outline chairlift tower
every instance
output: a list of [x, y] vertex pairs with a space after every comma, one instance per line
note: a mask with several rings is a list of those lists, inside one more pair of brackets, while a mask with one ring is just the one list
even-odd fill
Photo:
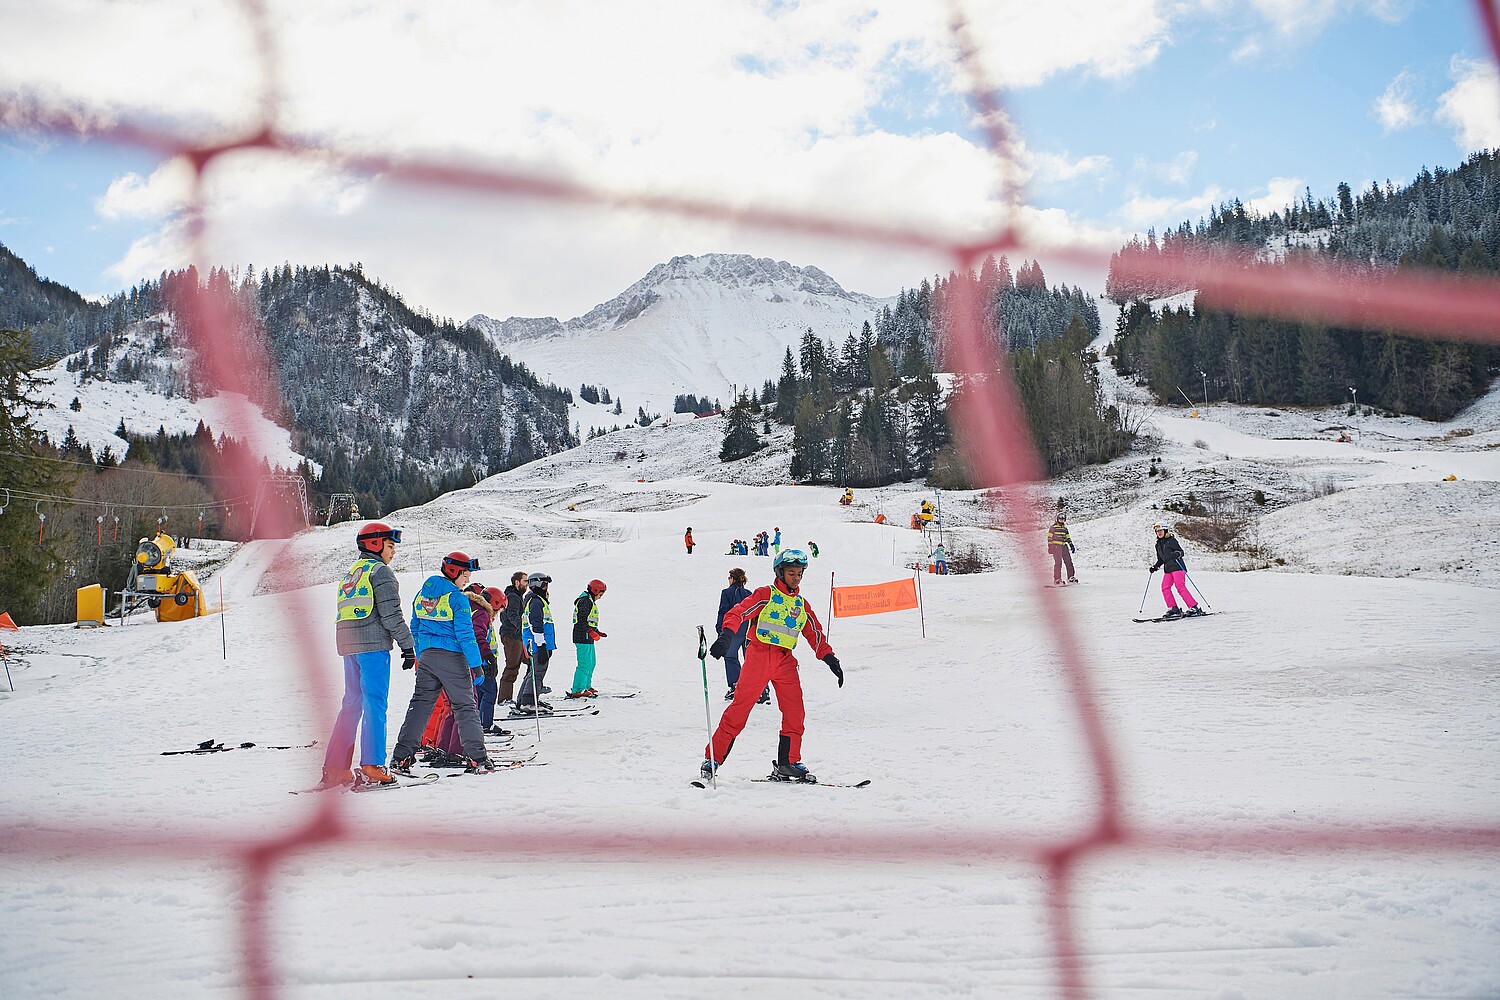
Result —
[[309, 525], [311, 516], [306, 480], [301, 474], [275, 474], [260, 477], [253, 507], [249, 536], [253, 537], [258, 517], [263, 505], [267, 501], [282, 497], [295, 498], [304, 526]]
[[360, 515], [358, 509], [355, 495], [351, 493], [337, 493], [330, 496], [326, 514], [325, 527], [330, 525], [336, 509], [342, 504], [348, 509], [351, 519], [358, 519]]

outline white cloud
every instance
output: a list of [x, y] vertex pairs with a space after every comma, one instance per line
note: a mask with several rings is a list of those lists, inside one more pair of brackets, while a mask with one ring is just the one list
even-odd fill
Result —
[[1186, 150], [1166, 161], [1154, 161], [1138, 157], [1134, 165], [1137, 173], [1149, 175], [1174, 184], [1185, 185], [1189, 180], [1199, 158], [1199, 154], [1192, 150]]
[[179, 157], [161, 164], [146, 179], [134, 172], [127, 173], [115, 179], [94, 205], [96, 212], [107, 220], [133, 219], [161, 220], [177, 214], [187, 206], [192, 192], [193, 172], [187, 161]]
[[1385, 90], [1372, 104], [1372, 114], [1381, 125], [1383, 131], [1387, 134], [1419, 124], [1421, 119], [1413, 97], [1416, 78], [1404, 69], [1390, 83]]
[[1500, 77], [1493, 62], [1485, 61], [1479, 62], [1455, 57], [1450, 64], [1450, 73], [1455, 85], [1439, 97], [1436, 118], [1452, 127], [1456, 146], [1465, 154], [1486, 148], [1500, 150]]
[[1175, 226], [1184, 221], [1195, 223], [1200, 219], [1207, 219], [1213, 209], [1239, 196], [1246, 209], [1265, 215], [1280, 211], [1304, 196], [1306, 184], [1301, 178], [1275, 177], [1268, 180], [1260, 194], [1246, 197], [1213, 185], [1189, 197], [1135, 195], [1128, 200], [1118, 213], [1124, 222], [1138, 232], [1153, 226], [1160, 230]]

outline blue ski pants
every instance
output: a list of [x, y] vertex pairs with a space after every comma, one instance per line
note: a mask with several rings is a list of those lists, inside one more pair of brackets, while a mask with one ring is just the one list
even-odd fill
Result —
[[330, 769], [351, 769], [356, 728], [360, 736], [360, 764], [382, 766], [387, 763], [387, 716], [391, 661], [391, 652], [387, 650], [344, 655], [345, 692], [326, 752], [324, 767]]

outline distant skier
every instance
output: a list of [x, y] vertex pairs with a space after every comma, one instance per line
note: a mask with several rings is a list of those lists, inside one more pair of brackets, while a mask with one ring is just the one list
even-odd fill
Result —
[[695, 544], [692, 534], [692, 527], [687, 527], [684, 538], [687, 554], [691, 555]]
[[706, 750], [701, 772], [710, 778], [724, 761], [738, 735], [743, 731], [759, 691], [769, 681], [783, 715], [774, 774], [778, 779], [809, 782], [817, 780], [801, 762], [801, 744], [806, 716], [796, 658], [792, 654], [800, 635], [807, 637], [816, 657], [825, 662], [842, 688], [845, 675], [810, 604], [798, 592], [809, 558], [801, 550], [791, 549], [777, 555], [772, 566], [777, 578], [772, 586], [758, 588], [725, 614], [710, 654], [721, 659], [742, 623], [752, 622], [745, 659], [733, 701], [727, 706]]
[[930, 558], [933, 566], [933, 572], [938, 575], [947, 575], [948, 569], [948, 564], [946, 551], [943, 544], [939, 543], [931, 554]]
[[573, 627], [572, 640], [575, 645], [576, 667], [572, 686], [566, 697], [571, 698], [582, 698], [596, 695], [597, 691], [592, 686], [592, 678], [596, 664], [596, 641], [608, 635], [598, 629], [598, 600], [606, 591], [606, 584], [595, 578], [575, 600], [573, 615]]
[[[1164, 617], [1171, 619], [1204, 614], [1186, 585], [1186, 570], [1183, 549], [1166, 525], [1158, 523], [1153, 525], [1156, 536], [1155, 544], [1157, 560], [1151, 567], [1152, 572], [1159, 568], [1163, 570], [1162, 592], [1168, 608]], [[1174, 588], [1183, 598], [1188, 610], [1184, 613], [1178, 606], [1173, 593]]]
[[1077, 583], [1074, 568], [1070, 553], [1077, 550], [1071, 539], [1064, 514], [1059, 513], [1049, 531], [1047, 537], [1047, 548], [1054, 561], [1054, 584], [1063, 584], [1062, 569], [1066, 565], [1067, 573], [1067, 583]]
[[817, 558], [819, 554], [819, 548], [815, 542], [809, 540], [807, 543], [811, 558]]
[[548, 593], [551, 577], [541, 572], [534, 572], [527, 578], [528, 590], [523, 603], [522, 622], [522, 639], [529, 657], [530, 666], [515, 700], [514, 710], [516, 714], [526, 715], [549, 714], [553, 707], [537, 698], [544, 684], [551, 655], [557, 646]]
[[429, 718], [440, 690], [447, 694], [458, 729], [467, 772], [484, 774], [495, 770], [485, 751], [474, 694], [472, 671], [482, 670], [483, 661], [474, 633], [469, 599], [462, 589], [469, 585], [471, 572], [480, 568], [478, 560], [456, 550], [443, 557], [438, 573], [428, 578], [413, 601], [411, 623], [419, 664], [414, 692], [393, 753], [393, 768], [399, 773], [411, 775], [422, 731]]
[[781, 542], [781, 530], [779, 526], [774, 528], [775, 534], [771, 543], [775, 553], [779, 554]]
[[412, 669], [416, 660], [413, 637], [404, 619], [398, 583], [389, 567], [402, 532], [380, 521], [363, 525], [355, 539], [360, 554], [339, 586], [335, 637], [337, 651], [343, 657], [345, 685], [344, 695], [326, 751], [319, 788], [349, 785], [356, 781], [352, 768], [356, 728], [360, 735], [361, 759], [359, 783], [388, 784], [396, 781], [387, 770], [387, 714], [392, 644], [402, 649], [403, 669]]

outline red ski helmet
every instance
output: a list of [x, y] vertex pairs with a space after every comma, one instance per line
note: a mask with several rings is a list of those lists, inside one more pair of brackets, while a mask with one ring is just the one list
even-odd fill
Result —
[[388, 538], [394, 542], [399, 544], [401, 540], [401, 531], [383, 522], [374, 521], [366, 524], [360, 529], [356, 537], [357, 546], [360, 551], [378, 555], [383, 549], [384, 540]]
[[504, 594], [499, 588], [493, 587], [489, 587], [484, 589], [483, 593], [489, 604], [492, 611], [498, 611], [504, 609], [507, 605], [507, 600]]
[[450, 580], [456, 580], [463, 572], [481, 569], [477, 558], [472, 558], [462, 551], [452, 551], [441, 560], [440, 571], [443, 576]]
[[589, 582], [587, 589], [591, 596], [597, 597], [605, 593], [607, 588], [604, 582], [595, 578]]

